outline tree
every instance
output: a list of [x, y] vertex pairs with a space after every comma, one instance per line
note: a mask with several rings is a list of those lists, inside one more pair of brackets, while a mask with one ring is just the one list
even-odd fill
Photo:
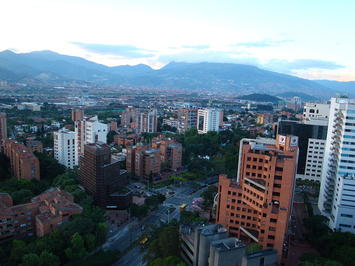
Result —
[[22, 257], [27, 253], [27, 247], [25, 242], [21, 240], [13, 240], [12, 245], [12, 247], [10, 256], [10, 260], [17, 263], [21, 262]]
[[39, 258], [39, 265], [42, 266], [58, 266], [60, 265], [60, 261], [58, 257], [52, 253], [48, 252], [49, 251], [44, 250], [41, 254]]
[[118, 134], [116, 131], [112, 131], [112, 130], [108, 132], [107, 137], [107, 143], [110, 144], [114, 142], [114, 136]]
[[205, 208], [212, 208], [214, 202], [214, 198], [218, 191], [216, 186], [208, 186], [206, 190], [202, 192], [201, 196], [204, 200], [204, 202], [203, 203]]
[[71, 247], [67, 248], [65, 251], [65, 252], [67, 256], [70, 260], [77, 260], [83, 258], [87, 253], [86, 249], [85, 248], [84, 241], [82, 237], [79, 233], [76, 233], [72, 236], [71, 241]]
[[23, 204], [29, 202], [32, 197], [34, 197], [34, 195], [31, 190], [27, 189], [21, 189], [12, 193], [11, 194], [12, 197], [15, 205], [19, 204]]
[[40, 260], [37, 254], [33, 253], [29, 253], [29, 254], [24, 255], [22, 259], [22, 263], [19, 265], [24, 266], [38, 266], [40, 262]]

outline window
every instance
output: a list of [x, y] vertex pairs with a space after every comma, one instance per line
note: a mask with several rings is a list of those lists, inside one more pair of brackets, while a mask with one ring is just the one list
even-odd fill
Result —
[[346, 214], [341, 214], [341, 218], [342, 217], [352, 218], [353, 216], [354, 215]]
[[268, 235], [268, 239], [273, 240], [275, 239], [275, 236], [273, 235]]
[[270, 222], [273, 223], [277, 223], [277, 219], [271, 218], [270, 217]]
[[281, 167], [276, 167], [275, 170], [278, 171], [282, 172], [283, 170], [283, 168]]

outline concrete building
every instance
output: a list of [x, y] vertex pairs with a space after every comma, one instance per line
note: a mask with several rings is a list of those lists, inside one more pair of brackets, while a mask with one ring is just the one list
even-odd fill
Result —
[[318, 206], [322, 214], [329, 218], [329, 225], [331, 229], [351, 232], [355, 234], [355, 166], [355, 99], [341, 98], [331, 98], [327, 138], [325, 146], [325, 151]]
[[3, 143], [7, 138], [7, 120], [6, 113], [0, 113], [0, 151], [1, 153], [1, 148], [3, 144]]
[[40, 180], [40, 167], [38, 158], [34, 155], [30, 149], [21, 143], [16, 142], [18, 141], [7, 139], [4, 143], [4, 151], [5, 155], [9, 158], [10, 162], [11, 169], [11, 173], [14, 178], [31, 180], [34, 179]]
[[161, 163], [160, 150], [156, 149], [149, 148], [149, 149], [140, 150], [135, 152], [135, 175], [139, 177], [143, 177], [148, 178], [152, 175], [155, 176], [155, 175], [159, 175], [161, 171]]
[[198, 109], [194, 108], [183, 108], [178, 110], [178, 123], [179, 121], [178, 127], [178, 131], [179, 133], [183, 133], [191, 129], [197, 129], [197, 115]]
[[309, 102], [305, 103], [303, 111], [303, 119], [306, 120], [323, 119], [328, 120], [329, 116], [330, 105], [329, 104], [319, 103], [312, 103]]
[[13, 201], [10, 195], [6, 193], [0, 193], [0, 242], [8, 240], [21, 238], [35, 235], [41, 237], [54, 231], [74, 214], [78, 214], [82, 212], [82, 208], [74, 202], [74, 197], [69, 193], [56, 188], [52, 188], [33, 198], [30, 203], [18, 205], [13, 205]]
[[297, 178], [304, 179], [320, 181], [322, 173], [322, 168], [325, 149], [325, 145], [327, 134], [327, 120], [313, 120], [301, 122], [297, 121], [282, 120], [278, 122], [277, 126], [277, 130], [276, 134], [285, 135], [293, 135], [298, 136], [299, 152], [298, 164], [297, 169]]
[[82, 120], [84, 117], [84, 110], [82, 109], [73, 109], [72, 112], [72, 121], [74, 122]]
[[72, 168], [77, 165], [76, 157], [75, 140], [75, 132], [63, 128], [58, 131], [54, 133], [54, 158], [61, 164], [69, 168]]
[[80, 157], [83, 153], [85, 144], [100, 142], [106, 143], [107, 141], [108, 128], [106, 124], [99, 122], [97, 115], [92, 117], [85, 117], [81, 120], [75, 121], [75, 141], [76, 155], [75, 160], [76, 158], [75, 164], [78, 165]]
[[171, 118], [165, 119], [163, 119], [162, 125], [167, 125], [174, 128], [178, 129], [179, 127], [179, 120], [175, 118], [169, 117]]
[[41, 141], [35, 140], [28, 140], [30, 141], [26, 141], [26, 145], [32, 152], [36, 152], [41, 153], [43, 152], [43, 145]]
[[[249, 254], [246, 253], [246, 245], [236, 238], [234, 237], [228, 237], [228, 231], [219, 224], [201, 225], [184, 225], [180, 226], [180, 252], [181, 256], [187, 265], [192, 266], [226, 266], [245, 265], [243, 266], [277, 265], [277, 254], [276, 250], [270, 249]], [[266, 264], [256, 264], [264, 261]]]
[[163, 135], [161, 135], [152, 139], [152, 148], [157, 149], [160, 151], [161, 163], [166, 163], [168, 164], [168, 168], [172, 170], [176, 170], [182, 166], [182, 145], [176, 141], [177, 140], [171, 138], [167, 138]]
[[98, 142], [99, 143], [86, 144], [84, 147], [84, 153], [80, 161], [79, 182], [85, 189], [89, 193], [93, 196], [95, 204], [103, 208], [109, 208], [124, 209], [128, 208], [132, 197], [130, 191], [124, 188], [127, 184], [127, 176], [125, 170], [120, 170], [120, 162], [111, 159], [111, 153], [110, 148], [107, 144]]
[[121, 126], [126, 127], [131, 127], [131, 123], [133, 123], [137, 122], [137, 116], [139, 115], [139, 111], [135, 108], [131, 106], [129, 106], [122, 112], [121, 119]]
[[111, 121], [110, 124], [110, 131], [117, 131], [118, 130], [118, 126], [116, 121]]
[[138, 116], [137, 121], [137, 129], [139, 133], [153, 133], [157, 132], [157, 128], [158, 120], [157, 112], [156, 108], [145, 112], [141, 112]]
[[207, 109], [200, 109], [198, 110], [197, 119], [197, 129], [199, 134], [204, 134], [208, 132], [209, 131], [219, 131], [220, 121], [220, 110], [209, 108], [205, 108]]
[[271, 114], [265, 113], [263, 114], [258, 114], [257, 117], [256, 123], [260, 125], [271, 124], [273, 121], [273, 115]]
[[224, 175], [220, 175], [218, 189], [218, 202], [216, 218], [217, 223], [221, 224], [228, 229], [231, 236], [235, 236], [244, 241], [249, 242], [255, 242], [261, 245], [264, 249], [269, 248], [275, 248], [278, 252], [280, 261], [283, 250], [283, 245], [287, 232], [289, 220], [291, 213], [298, 154], [298, 138], [295, 136], [287, 136], [277, 135], [276, 140], [270, 139], [242, 139], [240, 146], [239, 161], [237, 179], [231, 179]]

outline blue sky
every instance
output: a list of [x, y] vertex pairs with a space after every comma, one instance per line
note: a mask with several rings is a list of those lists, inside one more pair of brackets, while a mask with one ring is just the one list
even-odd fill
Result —
[[282, 1], [276, 0], [220, 0], [216, 1], [184, 0], [169, 1], [155, 0], [110, 0], [21, 0], [1, 0], [0, 31], [1, 35], [0, 50], [10, 49], [19, 52], [24, 52], [47, 49], [66, 54], [79, 56], [107, 65], [133, 64], [144, 63], [157, 68], [171, 61], [199, 62], [203, 61], [241, 63], [250, 64], [271, 70], [313, 79], [355, 80], [355, 55], [353, 51], [355, 46], [355, 1], [347, 0], [286, 0]]

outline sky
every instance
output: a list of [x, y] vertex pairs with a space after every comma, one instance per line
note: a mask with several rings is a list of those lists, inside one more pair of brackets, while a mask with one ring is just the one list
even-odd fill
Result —
[[24, 0], [0, 0], [0, 51], [8, 49], [19, 53], [42, 50], [51, 50], [59, 53], [83, 57], [89, 60], [110, 66], [126, 64], [133, 65], [143, 63], [158, 69], [171, 61], [192, 62], [220, 62], [250, 64], [266, 69], [310, 79], [328, 79], [344, 81], [355, 80], [355, 1], [347, 0], [222, 0], [215, 1], [201, 0]]

